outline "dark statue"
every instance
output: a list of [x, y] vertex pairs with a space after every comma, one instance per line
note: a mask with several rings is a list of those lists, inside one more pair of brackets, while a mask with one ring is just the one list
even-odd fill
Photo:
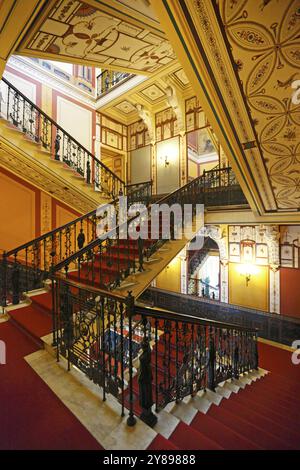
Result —
[[89, 184], [91, 183], [91, 170], [90, 163], [91, 162], [87, 161], [86, 168], [86, 183]]
[[57, 133], [55, 140], [55, 160], [59, 161], [60, 159], [59, 152], [60, 148], [60, 144], [61, 136], [58, 134]]
[[80, 233], [78, 234], [77, 241], [78, 248], [79, 250], [83, 248], [85, 241], [85, 236], [83, 230], [84, 229], [80, 229]]
[[12, 272], [11, 280], [12, 286], [12, 291], [13, 295], [12, 302], [14, 305], [18, 304], [20, 300], [20, 274], [19, 269], [17, 265], [14, 265]]
[[139, 359], [140, 361], [140, 366], [138, 374], [139, 394], [139, 402], [142, 409], [142, 413], [140, 417], [144, 422], [150, 426], [154, 426], [157, 422], [157, 418], [152, 412], [151, 408], [153, 404], [152, 387], [152, 381], [151, 354], [151, 350], [149, 342], [147, 338], [144, 338], [142, 346], [143, 351]]

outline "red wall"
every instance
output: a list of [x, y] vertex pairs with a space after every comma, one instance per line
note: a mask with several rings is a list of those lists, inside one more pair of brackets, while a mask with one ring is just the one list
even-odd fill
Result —
[[300, 318], [300, 269], [290, 268], [280, 268], [280, 290], [281, 314]]

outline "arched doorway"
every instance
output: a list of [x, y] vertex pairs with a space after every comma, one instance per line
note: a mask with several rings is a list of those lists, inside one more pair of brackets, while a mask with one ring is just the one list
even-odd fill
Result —
[[219, 248], [216, 242], [207, 236], [204, 239], [203, 247], [198, 250], [187, 250], [187, 258], [188, 262], [187, 271], [187, 290], [188, 294], [210, 299], [215, 300], [220, 300], [220, 255]]

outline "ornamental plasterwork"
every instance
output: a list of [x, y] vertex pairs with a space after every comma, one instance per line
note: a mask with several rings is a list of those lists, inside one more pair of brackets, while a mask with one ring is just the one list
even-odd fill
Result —
[[92, 64], [101, 66], [110, 65], [120, 70], [127, 69], [136, 72], [153, 72], [172, 62], [176, 58], [170, 43], [165, 39], [163, 34], [157, 34], [145, 27], [141, 21], [140, 27], [135, 22], [119, 17], [109, 15], [100, 5], [96, 7], [76, 0], [60, 0], [55, 2], [45, 18], [30, 34], [20, 48], [20, 52], [32, 53], [56, 57], [68, 58], [87, 61]]
[[263, 153], [263, 159], [266, 166], [271, 185], [279, 208], [292, 209], [300, 207], [300, 105], [292, 104], [292, 82], [300, 78], [300, 42], [299, 38], [300, 24], [299, 0], [266, 0], [259, 2], [247, 0], [220, 0], [219, 5], [220, 11], [235, 63], [258, 137], [258, 141]]

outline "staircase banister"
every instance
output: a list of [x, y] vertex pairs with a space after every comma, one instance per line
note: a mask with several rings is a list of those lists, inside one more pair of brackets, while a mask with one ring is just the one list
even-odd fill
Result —
[[152, 186], [153, 182], [152, 180], [146, 180], [148, 181], [144, 181], [139, 183], [133, 183], [124, 185], [127, 187], [125, 188], [129, 188], [135, 186], [139, 186], [149, 184], [149, 185], [151, 184]]
[[[65, 266], [69, 264], [75, 260], [75, 259], [80, 258], [86, 253], [94, 248], [99, 245], [100, 245], [108, 239], [113, 239], [115, 235], [119, 232], [120, 229], [127, 226], [131, 222], [141, 215], [136, 215], [116, 227], [105, 233], [91, 242], [87, 245], [56, 265], [52, 269], [53, 273], [60, 270]], [[147, 210], [143, 212], [148, 212]]]
[[6, 252], [7, 257], [11, 256], [17, 252], [21, 251], [21, 250], [25, 249], [35, 243], [37, 243], [50, 236], [54, 235], [58, 232], [67, 228], [72, 225], [77, 223], [86, 218], [91, 216], [96, 213], [97, 209], [95, 209], [90, 212], [79, 217], [69, 222], [38, 237], [30, 241], [11, 250]]
[[50, 122], [70, 139], [79, 147], [93, 159], [93, 160], [110, 174], [112, 175], [112, 177], [118, 180], [125, 186], [125, 182], [118, 176], [111, 171], [104, 163], [99, 160], [95, 156], [64, 129], [55, 121], [49, 116], [27, 97], [21, 92], [5, 78], [2, 76], [2, 81], [17, 93], [34, 108]]
[[157, 308], [142, 306], [139, 305], [134, 307], [135, 313], [140, 314], [146, 316], [162, 318], [162, 319], [179, 321], [185, 323], [192, 323], [194, 324], [210, 326], [218, 328], [222, 328], [233, 329], [236, 331], [240, 331], [247, 332], [256, 333], [260, 330], [257, 328], [253, 328], [243, 327], [239, 325], [231, 323], [217, 321], [185, 314], [175, 312], [168, 310]]
[[190, 277], [189, 280], [197, 281], [198, 282], [214, 290], [218, 291], [219, 289], [217, 287], [213, 286], [206, 282], [196, 278]]
[[[105, 240], [110, 238], [113, 239], [119, 232], [121, 228], [127, 228], [129, 224], [142, 215], [148, 213], [148, 207], [145, 210], [137, 214], [121, 224], [97, 238], [84, 247], [56, 265], [52, 267], [52, 273], [57, 271], [68, 265], [76, 259], [80, 259], [84, 254], [96, 247], [101, 245]], [[159, 205], [164, 203], [184, 189], [185, 190], [202, 179], [202, 174], [196, 178], [183, 186], [178, 188], [171, 193], [163, 197], [155, 203]], [[221, 171], [230, 171], [232, 167], [226, 167]]]
[[85, 284], [75, 281], [70, 280], [63, 277], [64, 276], [59, 273], [56, 273], [56, 274], [49, 277], [55, 281], [61, 281], [66, 285], [70, 287], [78, 288], [85, 291], [90, 292], [99, 296], [103, 296], [110, 299], [115, 300], [122, 302], [126, 301], [127, 297], [116, 294], [100, 288], [96, 288], [92, 286], [88, 286]]

